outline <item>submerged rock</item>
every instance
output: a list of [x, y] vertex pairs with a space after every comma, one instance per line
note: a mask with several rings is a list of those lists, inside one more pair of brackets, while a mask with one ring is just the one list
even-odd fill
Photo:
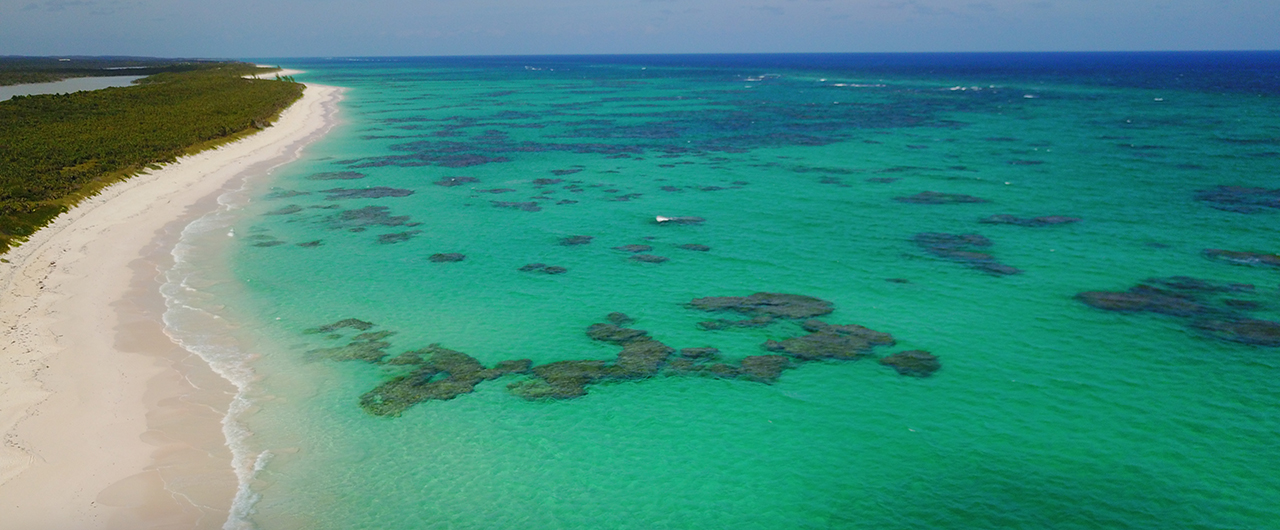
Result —
[[890, 334], [873, 330], [856, 324], [836, 325], [813, 319], [802, 322], [802, 328], [808, 331], [816, 333], [831, 333], [857, 337], [875, 346], [892, 346], [897, 342]]
[[587, 335], [594, 340], [602, 341], [622, 345], [636, 341], [650, 340], [646, 331], [620, 327], [619, 325], [606, 323], [596, 323], [587, 328]]
[[769, 384], [777, 381], [783, 370], [794, 367], [792, 359], [786, 356], [778, 355], [758, 355], [745, 357], [741, 363], [739, 376], [746, 379]]
[[382, 416], [397, 416], [412, 405], [429, 400], [448, 400], [473, 391], [476, 384], [488, 379], [496, 378], [507, 373], [496, 369], [487, 370], [475, 359], [463, 353], [443, 348], [434, 344], [425, 349], [406, 353], [393, 359], [388, 364], [417, 366], [413, 372], [391, 379], [360, 397], [360, 405], [369, 413]]
[[1092, 291], [1079, 293], [1076, 298], [1089, 306], [1104, 310], [1122, 312], [1151, 312], [1177, 316], [1192, 316], [1206, 311], [1206, 307], [1187, 295], [1167, 291], [1143, 285], [1138, 285], [1125, 292]]
[[370, 226], [412, 226], [409, 216], [393, 216], [389, 214], [389, 208], [382, 206], [369, 206], [359, 209], [345, 210], [331, 216], [326, 220], [332, 229], [343, 229], [366, 228]]
[[369, 188], [353, 189], [336, 188], [320, 191], [327, 194], [326, 200], [367, 199], [372, 199], [390, 197], [405, 197], [414, 194], [413, 190], [393, 188], [389, 187], [373, 187]]
[[562, 274], [568, 271], [568, 269], [560, 266], [550, 266], [540, 263], [533, 263], [521, 267], [518, 271], [525, 272], [539, 271], [548, 274]]
[[1261, 302], [1239, 298], [1254, 293], [1254, 286], [1247, 284], [1222, 283], [1182, 276], [1148, 279], [1124, 292], [1095, 291], [1079, 293], [1075, 298], [1092, 307], [1109, 311], [1134, 313], [1149, 312], [1183, 318], [1189, 328], [1203, 335], [1228, 341], [1263, 346], [1280, 346], [1280, 323], [1252, 318], [1246, 313], [1266, 307]]
[[926, 351], [920, 350], [911, 350], [893, 354], [878, 360], [880, 364], [892, 367], [901, 375], [917, 377], [928, 377], [942, 367], [937, 357]]
[[833, 325], [815, 320], [808, 320], [802, 326], [812, 332], [808, 335], [777, 341], [769, 340], [763, 346], [766, 350], [783, 352], [802, 360], [833, 359], [856, 360], [869, 354], [874, 346], [893, 345], [895, 342], [891, 335], [855, 325]]
[[834, 309], [831, 302], [808, 296], [790, 294], [761, 292], [745, 297], [708, 297], [695, 299], [688, 304], [693, 308], [705, 311], [731, 311], [752, 316], [766, 316], [790, 319], [800, 319], [816, 317], [831, 313]]
[[494, 201], [490, 201], [494, 207], [516, 209], [524, 211], [533, 212], [542, 211], [537, 202], [514, 202]]
[[585, 395], [587, 385], [600, 381], [608, 376], [608, 365], [607, 361], [587, 360], [561, 361], [533, 367], [531, 372], [538, 378], [511, 384], [507, 388], [513, 393], [528, 400], [553, 399], [570, 399]]
[[1203, 254], [1209, 258], [1228, 262], [1234, 264], [1240, 265], [1261, 266], [1280, 267], [1280, 255], [1249, 252], [1232, 251], [1217, 249], [1206, 249]]
[[464, 254], [456, 253], [438, 253], [430, 256], [429, 261], [437, 263], [454, 262], [459, 262], [464, 260], [466, 256]]
[[362, 179], [366, 177], [366, 175], [362, 173], [351, 171], [340, 171], [336, 172], [325, 172], [317, 173], [304, 177], [308, 180], [314, 180], [318, 181], [329, 180], [347, 180]]
[[268, 194], [264, 197], [268, 200], [272, 200], [309, 195], [312, 193], [302, 191], [278, 189]]
[[655, 340], [637, 340], [626, 343], [609, 372], [610, 377], [616, 379], [637, 379], [649, 377], [656, 374], [675, 349]]
[[[823, 359], [856, 359], [866, 355], [873, 347], [894, 344], [891, 335], [855, 325], [836, 325], [813, 319], [800, 323], [809, 335], [765, 343], [766, 348], [777, 353], [747, 356], [736, 363], [716, 362], [720, 350], [709, 346], [677, 350], [649, 336], [647, 331], [623, 327], [633, 321], [626, 315], [617, 311], [608, 315], [608, 322], [592, 324], [585, 331], [591, 339], [621, 346], [616, 358], [609, 360], [565, 360], [535, 366], [529, 359], [502, 361], [488, 369], [474, 357], [436, 345], [391, 356], [387, 355], [389, 331], [372, 331], [374, 324], [350, 318], [307, 331], [311, 333], [329, 333], [348, 328], [360, 331], [346, 346], [310, 350], [310, 356], [338, 361], [357, 360], [377, 364], [397, 375], [362, 396], [359, 403], [370, 415], [395, 416], [417, 403], [432, 400], [448, 400], [473, 391], [477, 383], [510, 375], [520, 375], [524, 378], [507, 385], [510, 392], [527, 400], [572, 399], [586, 395], [590, 385], [647, 379], [664, 374], [670, 376], [692, 375], [770, 384], [776, 382], [784, 371], [808, 361]], [[746, 297], [699, 298], [690, 305], [709, 310], [726, 310], [748, 314], [754, 318], [732, 324], [764, 325], [778, 318], [795, 318], [832, 312], [831, 304], [815, 298], [789, 294], [759, 293]], [[530, 271], [549, 268], [542, 264], [531, 264]], [[330, 339], [341, 339], [336, 333]]]
[[288, 205], [281, 208], [266, 213], [263, 215], [287, 215], [299, 212], [304, 210], [304, 208], [298, 205]]
[[1002, 214], [983, 218], [978, 222], [986, 224], [1007, 224], [1028, 227], [1038, 227], [1049, 226], [1079, 222], [1079, 218], [1060, 216], [1046, 216], [1031, 218], [1022, 218], [1011, 215]]
[[990, 201], [976, 197], [962, 194], [953, 194], [930, 191], [924, 191], [912, 196], [894, 197], [895, 201], [914, 204], [924, 204], [937, 205], [952, 204], [975, 203], [985, 203]]
[[594, 236], [576, 235], [561, 238], [558, 243], [563, 246], [573, 246], [590, 244]]
[[1192, 327], [1219, 339], [1246, 344], [1274, 347], [1280, 346], [1280, 322], [1266, 321], [1247, 318], [1226, 318], [1208, 318], [1195, 320], [1191, 323]]
[[668, 261], [666, 257], [648, 254], [636, 254], [629, 257], [630, 260], [648, 263], [660, 263]]
[[1212, 208], [1232, 212], [1250, 214], [1259, 213], [1269, 209], [1280, 209], [1280, 189], [1270, 189], [1253, 187], [1233, 186], [1218, 186], [1214, 188], [1198, 191], [1195, 196], [1196, 200], [1209, 203]]
[[962, 263], [979, 270], [994, 275], [1009, 275], [1022, 273], [1019, 269], [998, 262], [991, 254], [975, 251], [976, 247], [988, 247], [992, 245], [991, 241], [983, 236], [976, 234], [920, 233], [913, 236], [913, 242], [931, 255]]
[[719, 349], [712, 347], [699, 347], [697, 348], [684, 348], [678, 351], [682, 357], [690, 359], [716, 359], [719, 355]]
[[404, 232], [397, 233], [383, 234], [378, 237], [378, 244], [393, 244], [407, 241], [416, 235], [423, 232], [420, 230], [413, 230]]
[[725, 319], [721, 319], [699, 322], [698, 325], [702, 330], [720, 330], [738, 327], [739, 328], [759, 328], [766, 327], [774, 321], [774, 317], [766, 315], [762, 315], [751, 319], [733, 321]]
[[313, 358], [335, 361], [361, 361], [371, 363], [377, 363], [389, 354], [385, 350], [390, 347], [390, 343], [380, 340], [392, 334], [388, 332], [384, 334], [376, 334], [365, 336], [359, 336], [344, 346], [313, 349], [307, 352], [307, 355]]
[[309, 329], [303, 332], [308, 334], [329, 333], [342, 329], [348, 328], [360, 331], [366, 331], [376, 326], [373, 323], [353, 318], [348, 318], [315, 328]]
[[512, 360], [502, 361], [498, 363], [491, 369], [489, 369], [488, 375], [495, 377], [511, 374], [521, 374], [530, 372], [532, 365], [532, 361], [528, 359], [521, 359], [517, 360]]

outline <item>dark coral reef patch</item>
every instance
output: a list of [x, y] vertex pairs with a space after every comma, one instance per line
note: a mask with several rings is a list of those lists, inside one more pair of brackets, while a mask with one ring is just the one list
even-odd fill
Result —
[[404, 197], [414, 194], [413, 190], [385, 187], [372, 187], [355, 189], [337, 188], [320, 191], [327, 194], [326, 200], [367, 199], [374, 199], [388, 197]]
[[1044, 216], [1032, 218], [1023, 218], [1006, 214], [1000, 214], [987, 217], [980, 220], [979, 222], [985, 224], [1007, 224], [1026, 227], [1040, 227], [1074, 223], [1081, 220], [1078, 218], [1063, 216]]
[[335, 172], [325, 172], [317, 173], [304, 177], [308, 180], [315, 180], [319, 181], [328, 180], [349, 180], [362, 179], [366, 177], [366, 175], [362, 173], [350, 171], [339, 171]]
[[913, 242], [930, 254], [938, 257], [965, 264], [975, 269], [997, 276], [1019, 274], [1021, 270], [999, 262], [991, 254], [977, 250], [992, 246], [992, 242], [980, 234], [920, 233], [913, 236]]
[[[786, 322], [809, 333], [801, 336], [761, 344], [762, 353], [744, 356], [737, 363], [722, 361], [720, 349], [709, 346], [676, 349], [652, 337], [648, 331], [628, 327], [635, 320], [622, 313], [610, 313], [604, 322], [592, 324], [585, 331], [590, 339], [620, 347], [616, 357], [606, 360], [565, 360], [536, 365], [527, 359], [502, 361], [489, 368], [470, 355], [435, 345], [390, 356], [392, 331], [373, 331], [375, 324], [357, 319], [346, 319], [306, 331], [311, 334], [327, 334], [328, 340], [347, 340], [345, 345], [309, 350], [308, 357], [336, 361], [360, 361], [384, 367], [396, 375], [362, 396], [359, 403], [370, 415], [398, 416], [413, 405], [427, 401], [449, 400], [473, 391], [478, 383], [510, 375], [521, 378], [507, 385], [510, 393], [528, 400], [562, 400], [585, 396], [592, 385], [649, 379], [658, 376], [698, 376], [772, 384], [786, 371], [810, 362], [858, 360], [872, 354], [874, 348], [892, 346], [895, 342], [891, 335], [854, 324], [835, 325], [812, 318], [833, 312], [831, 302], [795, 294], [758, 293], [743, 297], [711, 297], [692, 300], [688, 308], [716, 312], [729, 311], [754, 317], [745, 321], [754, 327]], [[926, 376], [939, 368], [936, 358], [924, 352], [904, 352], [882, 360], [904, 375]], [[343, 338], [348, 329], [358, 333], [348, 339]]]
[[901, 375], [917, 377], [928, 377], [942, 367], [937, 357], [926, 351], [920, 350], [911, 350], [897, 353], [885, 357], [879, 360], [880, 364], [892, 367]]
[[895, 201], [914, 204], [943, 205], [950, 204], [979, 203], [985, 203], [990, 201], [977, 197], [961, 194], [955, 194], [930, 191], [925, 191], [911, 196], [894, 197]]
[[831, 302], [808, 296], [791, 294], [761, 292], [745, 297], [708, 297], [695, 299], [689, 303], [690, 307], [706, 311], [730, 311], [751, 316], [765, 316], [792, 319], [810, 318], [829, 314], [835, 310]]
[[1238, 265], [1261, 266], [1280, 267], [1280, 255], [1251, 252], [1235, 251], [1216, 249], [1205, 249], [1204, 255], [1212, 259], [1219, 260]]
[[1269, 209], [1280, 209], [1280, 189], [1268, 189], [1264, 188], [1222, 185], [1214, 188], [1198, 191], [1195, 196], [1196, 200], [1209, 203], [1210, 207], [1225, 211], [1248, 214], [1260, 213]]
[[1246, 313], [1263, 307], [1263, 302], [1248, 299], [1256, 295], [1254, 285], [1216, 282], [1183, 276], [1172, 277], [1148, 279], [1125, 291], [1093, 291], [1079, 293], [1076, 298], [1087, 305], [1102, 310], [1127, 313], [1149, 312], [1182, 318], [1188, 327], [1202, 335], [1231, 342], [1272, 347], [1280, 346], [1280, 323], [1252, 318]]

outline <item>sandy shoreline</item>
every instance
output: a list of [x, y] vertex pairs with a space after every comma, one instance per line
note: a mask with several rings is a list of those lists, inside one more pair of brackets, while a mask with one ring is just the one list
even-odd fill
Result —
[[236, 390], [199, 358], [175, 344], [163, 331], [162, 273], [173, 263], [170, 252], [185, 225], [217, 207], [216, 197], [297, 157], [301, 149], [332, 127], [341, 88], [309, 85], [303, 98], [287, 109], [272, 127], [232, 144], [184, 158], [173, 164], [115, 185], [69, 212], [4, 256], [11, 263], [0, 263], [0, 325], [6, 340], [0, 342], [0, 486], [0, 518], [5, 527], [53, 529], [127, 528], [222, 528], [238, 485], [220, 424]]
[[[276, 76], [291, 76], [303, 73], [306, 71], [281, 68], [279, 70], [265, 74], [257, 74], [245, 77], [259, 79], [272, 79]], [[280, 68], [276, 66], [257, 64], [256, 66], [263, 68]]]

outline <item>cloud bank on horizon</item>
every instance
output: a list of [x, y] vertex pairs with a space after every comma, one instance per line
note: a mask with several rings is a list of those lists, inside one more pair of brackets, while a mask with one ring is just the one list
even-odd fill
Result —
[[0, 0], [0, 55], [124, 55], [210, 57], [682, 53], [992, 51], [1223, 50], [1280, 50], [1280, 0], [534, 0], [223, 0], [216, 2], [189, 0]]

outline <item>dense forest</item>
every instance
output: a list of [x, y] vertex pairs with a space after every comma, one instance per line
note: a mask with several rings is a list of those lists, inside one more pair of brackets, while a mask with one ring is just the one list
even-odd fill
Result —
[[185, 63], [147, 66], [165, 71], [139, 80], [137, 85], [58, 95], [18, 96], [0, 103], [0, 254], [82, 199], [149, 166], [173, 161], [179, 156], [243, 136], [268, 125], [284, 109], [301, 96], [303, 87], [289, 79], [245, 79], [246, 75], [270, 72], [246, 63]]
[[0, 86], [33, 83], [51, 82], [74, 77], [145, 76], [165, 72], [191, 71], [213, 61], [182, 60], [122, 57], [34, 57], [0, 56]]

